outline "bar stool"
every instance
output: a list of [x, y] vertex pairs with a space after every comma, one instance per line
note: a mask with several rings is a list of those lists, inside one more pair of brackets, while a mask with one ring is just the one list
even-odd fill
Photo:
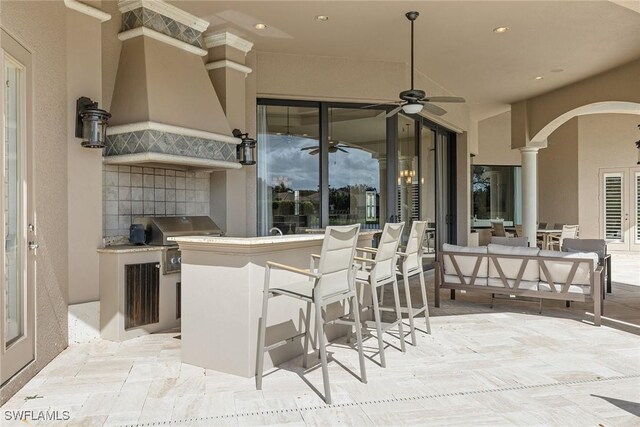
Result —
[[[405, 292], [407, 306], [401, 308], [401, 312], [409, 314], [408, 315], [412, 345], [417, 345], [415, 330], [415, 326], [414, 317], [424, 311], [425, 317], [427, 333], [431, 334], [426, 287], [422, 263], [422, 244], [427, 226], [427, 221], [414, 221], [410, 233], [406, 248], [404, 252], [398, 252], [400, 258], [400, 265], [396, 272], [397, 276], [402, 276]], [[412, 303], [409, 283], [409, 279], [417, 275], [419, 276], [422, 299], [422, 306], [414, 308]]]
[[[289, 266], [272, 262], [266, 264], [262, 311], [259, 333], [256, 387], [261, 391], [265, 353], [304, 336], [304, 344], [303, 367], [307, 367], [309, 341], [311, 337], [310, 328], [311, 305], [315, 305], [315, 327], [317, 332], [326, 403], [331, 404], [331, 395], [328, 371], [324, 329], [325, 325], [338, 322], [334, 321], [326, 322], [323, 315], [323, 308], [330, 304], [350, 299], [354, 321], [350, 324], [355, 325], [360, 365], [360, 378], [363, 383], [367, 383], [357, 293], [355, 289], [355, 274], [354, 259], [360, 224], [345, 226], [327, 227], [320, 256], [312, 255], [312, 267], [314, 263], [314, 257], [319, 261], [317, 269], [304, 270]], [[307, 301], [304, 332], [265, 347], [265, 339], [269, 298], [278, 296], [285, 296]], [[307, 276], [308, 280], [291, 283], [277, 287], [271, 287], [270, 276], [271, 269], [279, 269]], [[344, 319], [338, 323], [346, 323]]]
[[[355, 257], [356, 261], [361, 263], [362, 267], [356, 274], [356, 282], [362, 284], [360, 299], [363, 310], [373, 309], [380, 356], [381, 367], [386, 367], [383, 334], [393, 328], [398, 327], [401, 349], [402, 353], [406, 351], [399, 297], [398, 286], [395, 270], [397, 259], [397, 251], [404, 226], [404, 222], [399, 223], [386, 223], [377, 249], [367, 248], [356, 248], [357, 252], [365, 254], [372, 254], [372, 258]], [[378, 301], [378, 288], [383, 287], [388, 284], [392, 284], [394, 293], [396, 320], [390, 323], [383, 324], [381, 320], [381, 311]], [[366, 286], [370, 290], [371, 298], [371, 305], [364, 306], [363, 297]]]

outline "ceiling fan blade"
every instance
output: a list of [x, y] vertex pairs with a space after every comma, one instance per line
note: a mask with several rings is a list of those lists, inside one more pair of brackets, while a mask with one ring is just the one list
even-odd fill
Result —
[[425, 110], [429, 112], [434, 115], [441, 116], [447, 113], [447, 111], [436, 105], [428, 103], [422, 103]]
[[315, 146], [307, 146], [309, 147], [305, 147], [301, 148], [301, 151], [316, 149], [319, 147]]
[[435, 96], [433, 97], [428, 97], [423, 100], [426, 102], [444, 102], [459, 103], [463, 103], [467, 101], [462, 97], [444, 96]]
[[396, 102], [384, 102], [382, 103], [381, 103], [366, 105], [359, 108], [363, 109], [372, 108], [376, 107], [390, 105], [398, 103]]
[[337, 146], [337, 150], [345, 153], [348, 153], [348, 151], [342, 148], [338, 147]]
[[320, 152], [319, 148], [317, 148], [309, 152], [310, 155], [315, 155], [319, 153]]
[[391, 117], [395, 115], [402, 109], [402, 105], [399, 105], [399, 106], [395, 108], [386, 114], [385, 117], [387, 118]]

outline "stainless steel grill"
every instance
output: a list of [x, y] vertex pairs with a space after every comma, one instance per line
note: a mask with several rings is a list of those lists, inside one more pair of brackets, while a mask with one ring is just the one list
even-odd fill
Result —
[[222, 232], [209, 216], [174, 216], [172, 217], [143, 217], [135, 218], [133, 222], [137, 224], [142, 224], [145, 226], [147, 235], [147, 244], [152, 245], [178, 245], [174, 242], [168, 240], [169, 237], [186, 236], [221, 236]]
[[167, 240], [170, 237], [187, 236], [220, 236], [223, 234], [219, 227], [207, 216], [177, 216], [173, 217], [142, 217], [134, 218], [133, 224], [143, 224], [146, 231], [146, 243], [150, 245], [171, 246], [163, 250], [163, 260], [162, 264], [163, 274], [177, 273], [181, 271], [181, 255], [176, 242]]

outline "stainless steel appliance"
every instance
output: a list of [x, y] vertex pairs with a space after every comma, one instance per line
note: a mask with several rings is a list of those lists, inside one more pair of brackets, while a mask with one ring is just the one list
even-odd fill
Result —
[[168, 240], [169, 237], [188, 236], [220, 236], [223, 234], [221, 229], [207, 216], [176, 216], [172, 217], [144, 217], [134, 218], [134, 223], [144, 225], [146, 230], [147, 244], [151, 245], [168, 246], [163, 251], [163, 274], [177, 273], [181, 271], [181, 255], [177, 243]]

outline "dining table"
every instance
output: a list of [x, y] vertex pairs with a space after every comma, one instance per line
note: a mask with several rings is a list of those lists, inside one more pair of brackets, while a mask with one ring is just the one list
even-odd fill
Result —
[[561, 235], [562, 231], [561, 229], [538, 229], [537, 232], [537, 236], [542, 238], [542, 249], [547, 249], [549, 243], [552, 236], [556, 236], [558, 237]]

